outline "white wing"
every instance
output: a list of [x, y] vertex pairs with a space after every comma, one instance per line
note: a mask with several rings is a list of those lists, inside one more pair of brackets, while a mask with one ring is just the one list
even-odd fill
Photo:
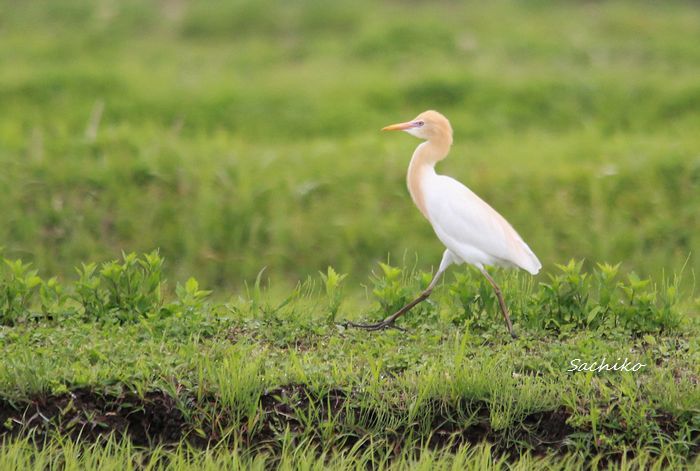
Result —
[[484, 264], [489, 265], [518, 266], [535, 275], [540, 270], [541, 264], [534, 253], [505, 219], [485, 202], [465, 186], [453, 178], [435, 174], [423, 185], [426, 207], [431, 222], [437, 235], [447, 247], [464, 261], [479, 266]]

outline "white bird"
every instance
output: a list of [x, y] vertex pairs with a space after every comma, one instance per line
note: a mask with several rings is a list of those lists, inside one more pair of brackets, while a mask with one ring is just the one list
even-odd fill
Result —
[[428, 287], [414, 300], [378, 324], [349, 324], [355, 327], [377, 330], [392, 326], [396, 319], [430, 296], [440, 277], [451, 264], [469, 263], [479, 269], [493, 287], [510, 335], [516, 336], [500, 289], [484, 267], [490, 265], [521, 268], [534, 275], [540, 271], [541, 264], [535, 254], [506, 220], [501, 215], [463, 184], [453, 178], [435, 173], [435, 164], [446, 157], [453, 142], [451, 125], [445, 116], [430, 109], [420, 114], [413, 120], [384, 127], [383, 131], [400, 130], [424, 140], [414, 151], [407, 173], [407, 184], [411, 197], [420, 211], [431, 224], [437, 236], [446, 248], [437, 272]]

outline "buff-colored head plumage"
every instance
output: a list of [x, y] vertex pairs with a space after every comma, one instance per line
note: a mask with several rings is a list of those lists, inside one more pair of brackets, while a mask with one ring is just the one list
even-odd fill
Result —
[[436, 144], [441, 144], [452, 145], [452, 128], [447, 118], [439, 112], [432, 110], [421, 112], [416, 118], [410, 121], [385, 127], [384, 130], [402, 130], [418, 138], [430, 141]]
[[445, 116], [438, 112], [433, 110], [428, 110], [419, 114], [414, 121], [421, 121], [425, 124], [420, 128], [421, 134], [413, 134], [419, 137], [428, 140], [434, 140], [438, 139], [442, 141], [446, 141], [451, 145], [453, 132], [449, 121]]

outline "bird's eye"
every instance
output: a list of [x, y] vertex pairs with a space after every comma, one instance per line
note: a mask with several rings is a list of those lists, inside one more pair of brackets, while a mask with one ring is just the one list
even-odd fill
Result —
[[423, 126], [424, 125], [424, 121], [417, 121], [417, 123], [415, 123], [419, 126]]

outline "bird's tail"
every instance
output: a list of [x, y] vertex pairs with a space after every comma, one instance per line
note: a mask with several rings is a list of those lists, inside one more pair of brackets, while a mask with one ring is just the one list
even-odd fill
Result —
[[523, 255], [519, 261], [518, 265], [523, 269], [534, 275], [538, 273], [542, 267], [541, 263], [535, 254], [523, 240], [522, 243], [523, 249], [522, 253]]

